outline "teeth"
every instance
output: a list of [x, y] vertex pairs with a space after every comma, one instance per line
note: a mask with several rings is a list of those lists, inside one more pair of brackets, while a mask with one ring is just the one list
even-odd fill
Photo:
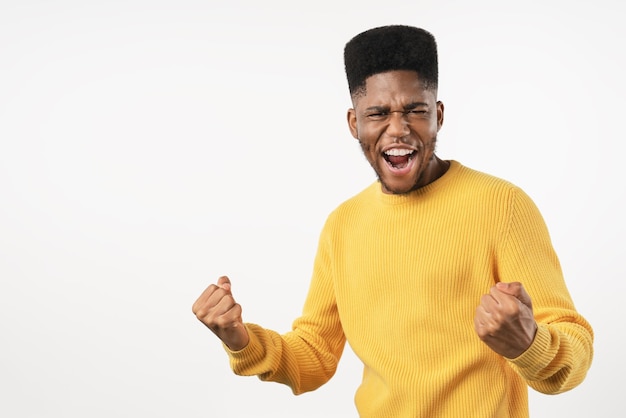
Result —
[[413, 151], [408, 149], [397, 148], [393, 148], [386, 151], [385, 152], [386, 155], [391, 156], [403, 156], [408, 155], [413, 153]]

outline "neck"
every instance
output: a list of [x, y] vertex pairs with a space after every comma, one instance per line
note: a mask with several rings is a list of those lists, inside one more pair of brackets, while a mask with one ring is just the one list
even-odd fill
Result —
[[425, 175], [423, 185], [429, 184], [436, 180], [442, 176], [446, 173], [450, 165], [448, 161], [441, 160], [440, 158], [433, 154], [433, 157], [429, 163], [429, 169], [423, 174]]

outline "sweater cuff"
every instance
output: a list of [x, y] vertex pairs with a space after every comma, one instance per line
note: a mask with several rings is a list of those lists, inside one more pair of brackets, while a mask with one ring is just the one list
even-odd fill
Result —
[[249, 336], [249, 342], [243, 349], [235, 351], [230, 349], [226, 344], [222, 343], [223, 348], [229, 356], [231, 367], [236, 373], [240, 373], [252, 365], [259, 364], [265, 358], [265, 349], [257, 334], [259, 326], [254, 324], [246, 323], [245, 326]]
[[542, 369], [550, 359], [546, 359], [546, 354], [548, 354], [550, 350], [552, 337], [547, 327], [540, 324], [538, 324], [536, 335], [531, 345], [527, 350], [517, 357], [513, 359], [507, 358], [507, 360], [517, 367], [524, 375], [526, 370], [532, 375], [534, 371]]

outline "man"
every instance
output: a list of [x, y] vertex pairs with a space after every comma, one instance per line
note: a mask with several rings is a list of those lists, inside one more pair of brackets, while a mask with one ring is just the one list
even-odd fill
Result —
[[436, 136], [444, 121], [444, 106], [437, 98], [438, 76], [437, 49], [434, 37], [423, 29], [397, 25], [375, 28], [359, 34], [346, 44], [344, 52], [345, 66], [353, 107], [347, 114], [349, 128], [379, 179], [331, 213], [321, 233], [310, 288], [301, 316], [294, 321], [292, 331], [283, 335], [242, 320], [242, 310], [232, 295], [230, 280], [224, 276], [206, 289], [193, 305], [194, 314], [223, 341], [235, 373], [288, 384], [296, 394], [315, 389], [332, 378], [347, 340], [364, 365], [363, 379], [354, 399], [361, 417], [528, 417], [527, 385], [543, 393], [557, 394], [581, 384], [592, 361], [593, 331], [587, 321], [575, 310], [542, 217], [531, 199], [514, 184], [465, 167], [455, 160], [443, 161], [435, 155]]

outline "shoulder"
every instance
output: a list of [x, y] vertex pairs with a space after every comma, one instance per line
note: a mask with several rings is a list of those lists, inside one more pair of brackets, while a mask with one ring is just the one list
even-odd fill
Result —
[[335, 207], [335, 209], [331, 211], [327, 217], [326, 224], [327, 229], [329, 226], [345, 224], [348, 220], [362, 217], [377, 205], [380, 187], [380, 183], [378, 181], [374, 181], [362, 190], [346, 199]]
[[506, 213], [510, 216], [518, 216], [524, 214], [524, 216], [541, 216], [535, 203], [531, 197], [519, 186], [503, 178], [464, 166], [457, 162], [457, 176], [455, 180], [450, 183], [457, 183], [447, 191], [456, 197], [453, 198], [463, 200], [466, 202], [472, 202], [474, 207], [482, 207], [486, 209]]
[[508, 180], [496, 176], [464, 165], [452, 159], [449, 172], [452, 176], [456, 176], [456, 179], [466, 182], [470, 182], [479, 186], [481, 185], [487, 188], [499, 187], [506, 188], [515, 188], [516, 186]]
[[458, 193], [460, 188], [465, 193], [480, 198], [489, 198], [489, 200], [501, 198], [510, 199], [516, 196], [526, 198], [528, 197], [524, 191], [517, 185], [503, 178], [478, 170], [471, 168], [453, 160], [449, 171], [450, 177], [448, 186], [453, 192]]

